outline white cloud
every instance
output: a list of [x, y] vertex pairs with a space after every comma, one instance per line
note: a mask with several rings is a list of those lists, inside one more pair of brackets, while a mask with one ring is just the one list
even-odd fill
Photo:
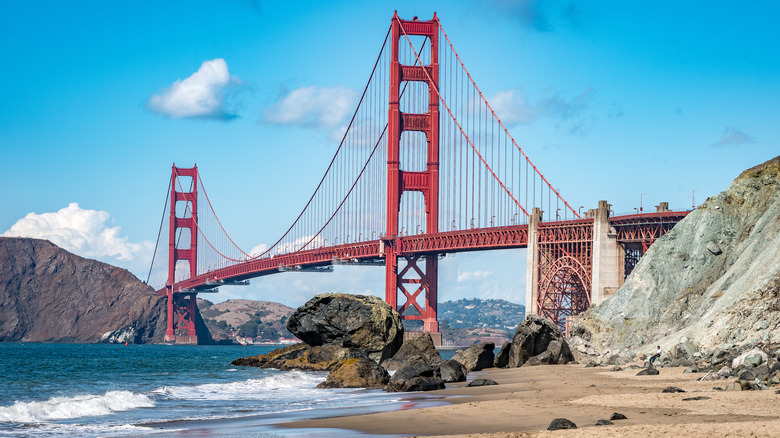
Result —
[[268, 245], [264, 243], [260, 243], [252, 248], [249, 252], [250, 257], [256, 257], [262, 254], [268, 250]]
[[299, 88], [290, 92], [286, 96], [282, 96], [271, 106], [265, 109], [261, 122], [270, 124], [285, 125], [296, 125], [310, 128], [331, 129], [338, 129], [343, 133], [343, 121], [354, 111], [358, 92], [342, 86], [332, 88], [313, 86]]
[[751, 136], [740, 130], [730, 127], [725, 128], [723, 136], [713, 145], [716, 147], [733, 146], [745, 144], [751, 144], [756, 142], [755, 138]]
[[592, 124], [592, 118], [587, 115], [592, 99], [592, 91], [589, 87], [582, 94], [569, 98], [563, 97], [561, 92], [548, 91], [544, 96], [533, 102], [518, 89], [500, 91], [487, 100], [502, 122], [509, 126], [529, 123], [540, 118], [547, 118], [559, 124], [564, 124], [563, 128], [570, 134], [586, 134]]
[[147, 270], [154, 244], [149, 241], [133, 243], [120, 235], [120, 226], [110, 226], [110, 217], [109, 212], [83, 209], [76, 203], [72, 203], [56, 212], [39, 214], [31, 213], [20, 219], [1, 235], [7, 237], [27, 237], [49, 240], [63, 249], [84, 257], [96, 258], [108, 263], [117, 264], [117, 261], [124, 265], [131, 264], [140, 271], [145, 263]]
[[231, 87], [241, 84], [240, 79], [229, 74], [228, 67], [224, 59], [218, 58], [209, 61], [205, 61], [197, 71], [185, 79], [176, 81], [169, 87], [151, 96], [147, 104], [147, 109], [155, 113], [172, 118], [206, 118], [222, 120], [230, 120], [237, 116], [234, 111], [228, 110], [226, 100], [227, 90]]
[[493, 271], [475, 271], [471, 272], [459, 272], [457, 276], [457, 282], [461, 283], [475, 279], [483, 279], [489, 277], [493, 275]]
[[510, 126], [519, 124], [528, 123], [532, 121], [534, 117], [534, 110], [520, 90], [516, 89], [500, 91], [490, 99], [488, 101], [498, 116], [501, 121]]

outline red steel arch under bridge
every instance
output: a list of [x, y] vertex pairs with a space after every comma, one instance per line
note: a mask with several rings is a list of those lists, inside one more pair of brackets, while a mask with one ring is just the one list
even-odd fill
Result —
[[205, 190], [197, 168], [173, 167], [165, 213], [169, 220], [167, 277], [157, 292], [168, 297], [167, 341], [197, 343], [195, 323], [197, 293], [216, 291], [219, 285], [246, 284], [250, 278], [296, 270], [330, 270], [333, 264], [385, 265], [385, 300], [407, 320], [417, 320], [440, 343], [437, 316], [437, 276], [439, 256], [449, 253], [507, 248], [528, 248], [526, 312], [541, 314], [564, 326], [568, 317], [576, 315], [616, 290], [650, 244], [674, 226], [688, 212], [671, 212], [663, 202], [656, 212], [614, 217], [606, 201], [581, 216], [539, 171], [496, 115], [461, 60], [435, 14], [431, 21], [403, 20], [394, 15], [356, 110], [330, 164], [302, 211], [275, 243], [260, 253], [250, 253], [239, 247], [222, 227]]

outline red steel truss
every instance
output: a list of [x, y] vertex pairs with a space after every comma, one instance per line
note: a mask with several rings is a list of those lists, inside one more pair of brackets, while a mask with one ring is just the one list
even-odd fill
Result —
[[590, 304], [591, 277], [593, 236], [593, 219], [585, 219], [565, 222], [541, 223], [538, 228], [538, 276], [539, 282], [537, 298], [538, 313], [561, 325], [568, 316], [575, 315], [585, 310]]
[[610, 218], [610, 224], [616, 229], [618, 242], [622, 244], [627, 243], [641, 243], [643, 246], [643, 254], [650, 245], [673, 228], [675, 224], [681, 220], [689, 213], [688, 211], [674, 212], [669, 212], [661, 212], [633, 215], [621, 216]]

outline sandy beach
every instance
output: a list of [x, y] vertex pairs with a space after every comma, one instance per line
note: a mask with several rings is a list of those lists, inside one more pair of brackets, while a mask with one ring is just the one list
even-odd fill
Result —
[[[637, 369], [614, 371], [607, 367], [587, 368], [582, 365], [558, 365], [504, 369], [493, 369], [470, 374], [470, 378], [489, 378], [499, 382], [498, 386], [466, 388], [464, 384], [448, 384], [448, 389], [427, 393], [428, 396], [440, 396], [449, 401], [448, 405], [416, 409], [412, 398], [404, 410], [365, 415], [311, 420], [278, 425], [283, 428], [338, 428], [355, 430], [369, 435], [473, 437], [584, 437], [605, 436], [626, 437], [643, 436], [676, 437], [683, 436], [738, 437], [746, 436], [767, 437], [780, 436], [780, 396], [775, 390], [730, 392], [714, 390], [734, 380], [697, 382], [701, 374], [684, 374], [684, 368], [660, 368], [660, 376], [636, 376]], [[577, 430], [546, 431], [554, 418], [566, 418], [578, 425]], [[628, 419], [614, 421], [614, 425], [594, 426], [599, 419], [609, 419], [614, 412], [623, 413]], [[675, 386], [687, 391], [683, 393], [662, 393], [663, 388]], [[701, 396], [709, 399], [683, 400]]]

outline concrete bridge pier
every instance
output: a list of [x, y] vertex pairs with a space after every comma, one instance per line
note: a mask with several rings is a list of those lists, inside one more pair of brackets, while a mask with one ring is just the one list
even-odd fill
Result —
[[600, 200], [597, 209], [589, 210], [588, 216], [593, 218], [593, 246], [591, 270], [591, 305], [600, 304], [604, 299], [613, 294], [622, 285], [621, 270], [624, 261], [620, 253], [622, 249], [617, 240], [617, 233], [609, 222], [610, 205], [604, 200]]
[[529, 218], [528, 231], [527, 257], [526, 276], [526, 287], [525, 312], [526, 316], [530, 314], [538, 314], [537, 304], [539, 276], [538, 226], [543, 214], [538, 207], [534, 207]]

